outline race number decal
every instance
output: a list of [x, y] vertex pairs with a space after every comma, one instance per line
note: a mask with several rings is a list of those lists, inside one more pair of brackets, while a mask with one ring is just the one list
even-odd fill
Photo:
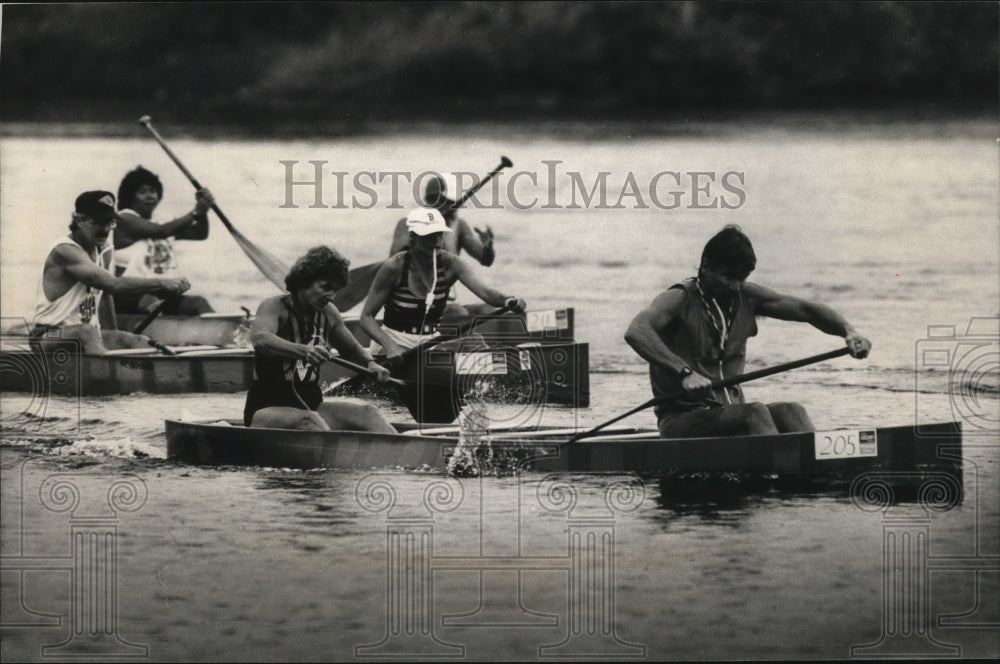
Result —
[[526, 325], [528, 332], [540, 332], [548, 330], [564, 330], [569, 328], [567, 310], [563, 309], [562, 310], [530, 311], [526, 313]]
[[814, 432], [815, 458], [821, 460], [867, 457], [874, 457], [878, 456], [877, 445], [877, 430], [834, 430], [834, 431]]
[[487, 352], [460, 352], [455, 354], [456, 368], [456, 373], [460, 375], [507, 375], [506, 353], [502, 352]]

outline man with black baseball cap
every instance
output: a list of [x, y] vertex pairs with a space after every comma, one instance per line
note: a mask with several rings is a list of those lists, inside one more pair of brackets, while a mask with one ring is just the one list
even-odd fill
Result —
[[177, 296], [190, 288], [187, 279], [144, 279], [113, 276], [112, 247], [109, 238], [118, 218], [114, 195], [106, 191], [98, 190], [81, 193], [77, 198], [70, 225], [70, 234], [58, 238], [53, 242], [44, 264], [43, 273], [38, 286], [32, 336], [39, 337], [57, 328], [62, 339], [79, 339], [86, 353], [102, 354], [111, 348], [148, 347], [148, 337], [111, 329], [101, 330], [100, 317], [104, 316], [106, 324], [114, 319], [110, 302], [102, 299], [103, 293], [136, 293], [159, 292]]

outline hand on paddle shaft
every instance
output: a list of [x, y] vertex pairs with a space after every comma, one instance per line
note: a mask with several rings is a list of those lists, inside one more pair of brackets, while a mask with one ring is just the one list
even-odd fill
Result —
[[[859, 357], [853, 353], [861, 351], [846, 347], [842, 347], [835, 350], [767, 368], [720, 380], [710, 382], [710, 389], [716, 389], [723, 388], [764, 377], [849, 354]], [[602, 429], [629, 416], [652, 406], [663, 403], [668, 403], [689, 393], [685, 388], [676, 393], [652, 399], [587, 431], [579, 433], [568, 441], [572, 443], [595, 434]], [[686, 381], [696, 374], [684, 378]]]

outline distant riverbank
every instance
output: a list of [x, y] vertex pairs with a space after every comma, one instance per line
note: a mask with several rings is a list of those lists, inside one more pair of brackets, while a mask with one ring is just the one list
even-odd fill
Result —
[[[174, 138], [217, 139], [289, 139], [307, 137], [332, 138], [358, 136], [408, 135], [437, 136], [455, 139], [462, 138], [500, 139], [514, 131], [520, 135], [533, 135], [574, 140], [620, 140], [624, 138], [668, 136], [735, 136], [750, 130], [757, 133], [770, 127], [779, 128], [783, 132], [854, 132], [893, 133], [900, 131], [938, 137], [955, 134], [968, 135], [970, 131], [995, 135], [998, 124], [996, 112], [957, 112], [934, 109], [843, 110], [834, 112], [792, 111], [770, 112], [708, 112], [657, 119], [547, 119], [517, 120], [499, 119], [431, 121], [366, 120], [362, 121], [287, 119], [280, 122], [230, 121], [186, 123], [164, 115], [157, 115], [153, 108], [153, 119], [156, 126]], [[0, 129], [0, 139], [7, 137], [72, 138], [132, 138], [146, 135], [136, 120], [145, 112], [139, 111], [134, 116], [124, 116], [119, 120], [67, 122], [57, 121], [5, 121]]]

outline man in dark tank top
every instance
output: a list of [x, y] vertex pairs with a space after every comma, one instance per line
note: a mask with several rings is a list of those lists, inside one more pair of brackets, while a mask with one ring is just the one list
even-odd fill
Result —
[[625, 335], [626, 342], [650, 364], [650, 379], [654, 397], [683, 394], [655, 407], [661, 437], [688, 437], [746, 435], [815, 430], [807, 413], [799, 403], [747, 403], [741, 387], [713, 388], [713, 382], [743, 373], [747, 339], [757, 334], [756, 316], [765, 316], [783, 320], [806, 322], [828, 334], [843, 337], [853, 357], [865, 358], [872, 344], [831, 307], [773, 291], [746, 280], [757, 264], [751, 242], [738, 226], [729, 225], [716, 234], [704, 247], [697, 276], [670, 287], [634, 318]]

